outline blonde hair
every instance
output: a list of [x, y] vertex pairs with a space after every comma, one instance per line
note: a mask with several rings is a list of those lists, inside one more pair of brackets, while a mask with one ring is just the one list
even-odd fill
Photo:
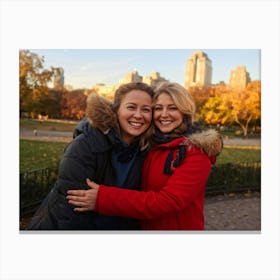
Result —
[[[194, 122], [195, 108], [195, 104], [189, 92], [184, 87], [177, 83], [166, 81], [168, 82], [163, 82], [157, 85], [153, 92], [155, 92], [153, 100], [153, 105], [155, 105], [156, 100], [160, 94], [165, 93], [169, 95], [178, 109], [184, 116], [184, 118], [187, 123], [187, 124], [192, 125]], [[178, 134], [185, 132], [187, 128], [185, 122], [173, 131], [176, 133], [180, 133]]]

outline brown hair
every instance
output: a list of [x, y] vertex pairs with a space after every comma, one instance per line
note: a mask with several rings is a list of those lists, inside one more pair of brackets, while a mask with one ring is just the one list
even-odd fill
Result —
[[129, 83], [121, 85], [116, 91], [115, 94], [113, 102], [113, 109], [117, 112], [123, 99], [126, 95], [128, 93], [132, 91], [133, 90], [140, 90], [145, 92], [150, 95], [153, 100], [154, 93], [153, 89], [148, 85], [144, 83], [136, 82], [138, 83]]
[[[93, 92], [88, 96], [87, 101], [86, 115], [88, 118], [92, 126], [98, 128], [104, 132], [111, 128], [113, 128], [120, 136], [120, 129], [118, 120], [117, 116], [117, 112], [119, 108], [122, 101], [127, 94], [133, 90], [140, 90], [150, 95], [153, 100], [154, 93], [153, 88], [144, 83], [128, 83], [122, 85], [117, 89], [115, 93], [113, 102], [105, 98], [98, 95], [97, 93]], [[152, 125], [140, 136], [140, 142], [141, 150], [146, 149], [150, 144], [150, 137], [152, 134]]]

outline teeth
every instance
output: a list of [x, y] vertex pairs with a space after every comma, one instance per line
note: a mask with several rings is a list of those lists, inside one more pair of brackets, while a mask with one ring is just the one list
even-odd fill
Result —
[[161, 124], [165, 125], [173, 123], [170, 121], [161, 121]]
[[143, 125], [140, 123], [130, 122], [130, 125], [137, 127], [141, 127]]

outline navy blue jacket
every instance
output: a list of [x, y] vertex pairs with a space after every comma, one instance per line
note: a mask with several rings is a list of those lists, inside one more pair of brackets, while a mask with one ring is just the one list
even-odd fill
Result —
[[[103, 216], [94, 212], [90, 212], [78, 213], [73, 211], [74, 207], [70, 205], [66, 199], [66, 192], [70, 189], [88, 189], [85, 178], [89, 178], [98, 184], [112, 185], [116, 185], [116, 173], [111, 158], [112, 152], [120, 142], [114, 129], [110, 129], [104, 133], [100, 130], [91, 126], [88, 121], [82, 121], [74, 132], [74, 140], [68, 144], [65, 149], [63, 157], [60, 163], [58, 177], [56, 183], [35, 214], [32, 219], [28, 229], [33, 230], [135, 230], [139, 229], [139, 225], [138, 221], [130, 218], [111, 216]], [[148, 151], [142, 152], [138, 149], [137, 155], [124, 184], [128, 189], [140, 189], [141, 173], [142, 166]]]

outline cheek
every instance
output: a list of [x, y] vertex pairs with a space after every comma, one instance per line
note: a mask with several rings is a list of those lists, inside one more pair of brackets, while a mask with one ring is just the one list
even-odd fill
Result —
[[183, 119], [183, 115], [178, 113], [174, 115], [174, 117], [177, 121], [178, 122], [182, 123], [184, 118]]
[[150, 123], [151, 122], [153, 117], [152, 113], [150, 113], [149, 115], [148, 113], [147, 119]]
[[152, 118], [153, 116], [154, 121], [155, 120], [158, 118], [159, 114], [156, 112], [154, 112]]
[[153, 114], [150, 114], [146, 119], [149, 124], [151, 124], [153, 120]]
[[152, 113], [145, 113], [147, 114], [143, 114], [143, 117], [145, 121], [150, 123], [151, 122], [153, 117]]
[[184, 116], [182, 116], [180, 118], [182, 124], [184, 121]]
[[127, 118], [129, 115], [127, 111], [125, 110], [119, 110], [117, 115], [119, 120], [123, 120]]

